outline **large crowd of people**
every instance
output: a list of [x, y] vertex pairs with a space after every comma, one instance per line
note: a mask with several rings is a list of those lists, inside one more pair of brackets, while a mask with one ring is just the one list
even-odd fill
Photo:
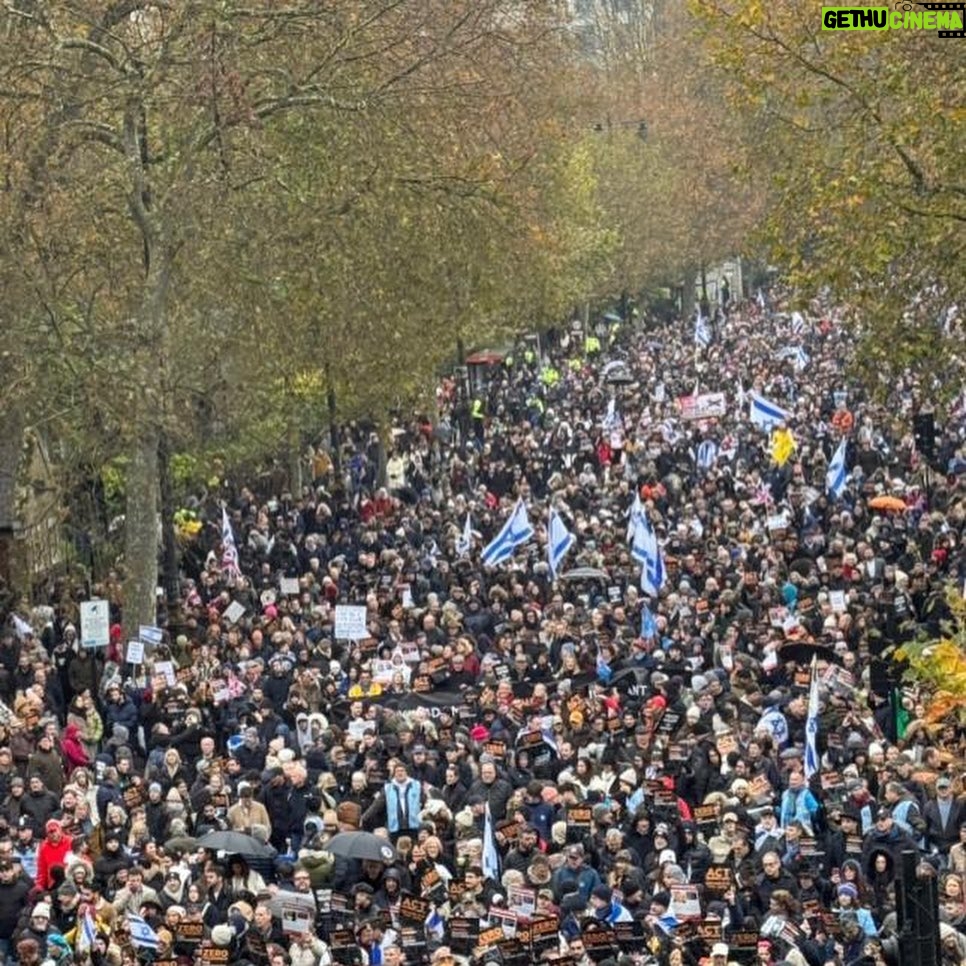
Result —
[[[607, 321], [594, 333], [564, 331], [493, 364], [474, 396], [442, 384], [434, 417], [398, 423], [381, 488], [379, 442], [360, 428], [347, 426], [340, 460], [314, 453], [312, 485], [300, 493], [259, 493], [242, 486], [201, 496], [182, 514], [197, 522], [183, 556], [183, 624], [124, 641], [121, 593], [113, 576], [95, 589], [112, 607], [108, 647], [81, 646], [78, 592], [61, 588], [49, 605], [12, 617], [0, 643], [0, 960], [28, 964], [242, 963], [299, 966], [481, 963], [844, 964], [894, 962], [898, 884], [907, 866], [937, 881], [943, 963], [966, 962], [966, 809], [963, 724], [898, 676], [894, 646], [941, 633], [966, 572], [963, 407], [922, 427], [930, 389], [908, 379], [877, 400], [849, 379], [850, 331], [833, 307], [786, 312], [778, 294], [692, 322]], [[659, 546], [665, 575], [646, 591], [628, 533], [643, 512]], [[507, 559], [487, 567], [480, 556], [521, 503], [533, 529]], [[575, 538], [562, 563], [547, 552], [550, 508]], [[844, 439], [845, 476], [834, 484], [830, 470]], [[751, 419], [757, 400], [779, 418]]]

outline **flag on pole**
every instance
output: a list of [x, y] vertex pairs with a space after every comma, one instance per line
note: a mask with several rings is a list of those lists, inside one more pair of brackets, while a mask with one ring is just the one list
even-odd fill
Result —
[[552, 578], [556, 579], [560, 564], [575, 542], [575, 536], [567, 528], [562, 518], [555, 509], [551, 508], [549, 517], [547, 551], [548, 549], [548, 561]]
[[469, 512], [467, 512], [466, 518], [463, 530], [461, 534], [457, 539], [455, 548], [458, 556], [461, 557], [468, 555], [472, 547], [472, 540], [471, 517]]
[[226, 509], [223, 505], [222, 534], [222, 559], [221, 563], [222, 571], [230, 577], [236, 577], [240, 575], [239, 558], [233, 532]]
[[708, 470], [712, 468], [718, 456], [718, 445], [712, 440], [704, 440], [698, 447], [695, 456], [697, 468], [704, 470]]
[[759, 308], [763, 310], [766, 306], [765, 296], [761, 288], [759, 286], [757, 293], [756, 301]]
[[656, 535], [645, 513], [641, 512], [635, 520], [631, 554], [632, 558], [642, 566], [641, 587], [647, 594], [657, 597], [666, 579], [663, 557]]
[[791, 330], [795, 335], [799, 334], [804, 330], [806, 323], [805, 319], [801, 312], [796, 310], [791, 313]]
[[839, 499], [844, 490], [847, 476], [846, 460], [847, 440], [843, 438], [838, 447], [828, 468], [826, 478], [826, 488], [834, 499]]
[[806, 744], [804, 760], [804, 773], [807, 780], [819, 770], [819, 760], [816, 742], [819, 724], [819, 688], [816, 658], [812, 657], [811, 676], [806, 727]]
[[654, 640], [658, 635], [658, 629], [655, 617], [645, 602], [641, 614], [641, 638], [645, 640]]
[[92, 949], [97, 935], [94, 921], [88, 909], [84, 914], [79, 924], [79, 928], [76, 935], [76, 948], [78, 952], [85, 952]]
[[712, 341], [712, 335], [708, 323], [699, 310], [695, 323], [694, 338], [695, 344], [705, 347], [709, 346]]
[[511, 557], [515, 549], [529, 541], [533, 534], [533, 529], [529, 522], [524, 502], [521, 498], [517, 503], [509, 518], [495, 538], [484, 548], [481, 558], [484, 565], [495, 566], [505, 561]]
[[770, 430], [774, 426], [788, 420], [791, 413], [775, 403], [756, 393], [750, 393], [751, 398], [749, 417], [752, 423], [766, 430]]
[[500, 878], [500, 870], [499, 855], [496, 845], [494, 829], [490, 806], [488, 801], [485, 807], [485, 817], [483, 837], [482, 870], [484, 877], [499, 882]]
[[158, 936], [146, 921], [140, 916], [127, 912], [127, 920], [130, 930], [131, 941], [134, 945], [153, 950], [160, 949], [160, 942]]
[[634, 500], [629, 512], [627, 535], [627, 541], [630, 542], [634, 539], [634, 530], [637, 517], [644, 513], [644, 508], [639, 491], [635, 493]]

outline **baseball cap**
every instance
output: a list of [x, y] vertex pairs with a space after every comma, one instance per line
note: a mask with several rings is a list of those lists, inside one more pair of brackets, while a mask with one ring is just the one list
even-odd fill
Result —
[[721, 956], [728, 957], [729, 953], [729, 946], [724, 943], [715, 943], [712, 947], [711, 953], [712, 957]]

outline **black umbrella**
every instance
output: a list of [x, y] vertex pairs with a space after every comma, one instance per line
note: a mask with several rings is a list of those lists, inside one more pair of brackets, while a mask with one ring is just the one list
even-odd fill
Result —
[[361, 831], [353, 832], [343, 832], [336, 835], [326, 843], [325, 849], [333, 854], [354, 859], [384, 862], [393, 862], [397, 856], [396, 851], [389, 841], [369, 832]]
[[199, 839], [197, 844], [201, 847], [209, 850], [254, 857], [267, 857], [275, 854], [271, 847], [260, 842], [251, 836], [235, 831], [215, 831], [207, 834]]
[[609, 580], [609, 575], [604, 571], [596, 568], [588, 567], [579, 567], [561, 575], [560, 580]]
[[814, 657], [818, 659], [833, 663], [840, 664], [840, 659], [833, 649], [825, 645], [807, 642], [792, 642], [780, 646], [777, 653], [779, 660], [784, 662], [793, 661], [801, 665], [809, 665]]
[[607, 376], [605, 380], [609, 385], [626, 385], [638, 382], [637, 378], [625, 370], [618, 370]]

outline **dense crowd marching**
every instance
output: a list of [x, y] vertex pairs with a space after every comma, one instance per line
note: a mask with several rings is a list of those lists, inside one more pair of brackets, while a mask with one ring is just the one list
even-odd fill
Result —
[[[948, 587], [964, 585], [964, 413], [954, 405], [926, 440], [912, 432], [932, 390], [908, 379], [877, 402], [848, 380], [849, 334], [838, 312], [824, 305], [787, 313], [777, 297], [716, 310], [696, 323], [610, 322], [594, 333], [562, 332], [495, 365], [476, 398], [442, 385], [436, 418], [398, 424], [381, 489], [376, 440], [350, 426], [338, 473], [325, 450], [313, 454], [313, 485], [300, 494], [258, 494], [239, 486], [204, 495], [181, 515], [196, 522], [184, 554], [183, 625], [148, 634], [132, 653], [120, 630], [121, 598], [113, 577], [93, 590], [112, 606], [108, 648], [81, 647], [78, 594], [59, 586], [49, 606], [13, 617], [0, 644], [0, 953], [7, 962], [292, 964], [517, 963], [885, 964], [905, 852], [939, 883], [943, 961], [966, 961], [966, 817], [964, 727], [898, 680], [889, 648], [922, 634], [935, 638], [950, 615]], [[636, 523], [649, 531], [662, 573], [655, 575], [636, 551]], [[528, 524], [495, 553], [516, 513]], [[551, 509], [566, 541], [548, 535]]]

